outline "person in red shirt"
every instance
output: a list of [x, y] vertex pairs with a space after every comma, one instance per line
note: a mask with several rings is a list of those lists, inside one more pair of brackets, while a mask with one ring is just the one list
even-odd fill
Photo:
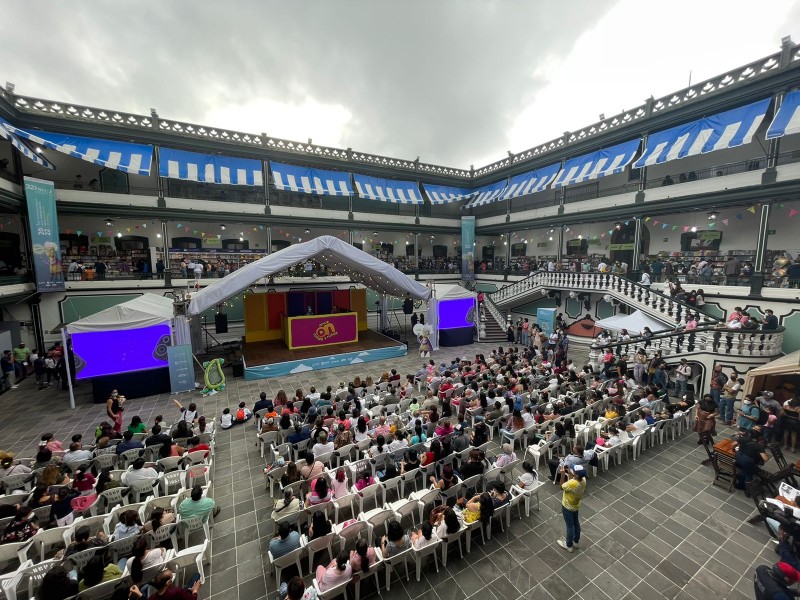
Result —
[[194, 437], [190, 438], [188, 442], [189, 445], [188, 452], [203, 451], [207, 452], [203, 456], [207, 458], [211, 448], [205, 443], [201, 444], [200, 442], [199, 435]]
[[[199, 574], [195, 574], [189, 581], [185, 588], [181, 588], [173, 585], [174, 578], [174, 574], [171, 569], [167, 568], [156, 575], [151, 584], [156, 590], [154, 597], [160, 600], [197, 600], [199, 591], [201, 584]], [[129, 598], [134, 598], [138, 599], [144, 596], [137, 586], [132, 586], [129, 591]]]

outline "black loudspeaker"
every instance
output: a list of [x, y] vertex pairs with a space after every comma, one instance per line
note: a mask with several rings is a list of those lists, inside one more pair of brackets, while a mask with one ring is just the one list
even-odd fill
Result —
[[403, 312], [405, 315], [409, 315], [413, 314], [413, 308], [414, 310], [413, 301], [410, 299], [405, 299], [403, 303]]
[[228, 319], [227, 314], [220, 313], [215, 315], [215, 333], [219, 334], [228, 333]]
[[244, 373], [244, 364], [240, 359], [232, 363], [232, 373], [234, 377], [243, 377]]

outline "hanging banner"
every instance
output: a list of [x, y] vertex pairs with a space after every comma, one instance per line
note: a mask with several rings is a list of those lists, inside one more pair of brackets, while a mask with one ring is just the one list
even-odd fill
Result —
[[28, 209], [29, 223], [33, 253], [34, 270], [36, 281], [37, 291], [44, 292], [64, 291], [65, 287], [62, 269], [61, 255], [54, 186], [53, 182], [28, 177], [24, 177], [24, 188]]
[[544, 335], [549, 336], [555, 328], [556, 308], [537, 308], [537, 323]]
[[475, 242], [475, 216], [462, 216], [461, 252], [462, 256], [462, 278], [466, 280], [474, 280], [475, 276], [474, 268]]

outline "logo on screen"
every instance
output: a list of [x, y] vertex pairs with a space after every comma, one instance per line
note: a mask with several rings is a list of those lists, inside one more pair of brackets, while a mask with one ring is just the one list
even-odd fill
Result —
[[318, 326], [313, 335], [314, 338], [319, 341], [325, 341], [339, 334], [338, 333], [333, 323], [329, 321], [324, 321]]

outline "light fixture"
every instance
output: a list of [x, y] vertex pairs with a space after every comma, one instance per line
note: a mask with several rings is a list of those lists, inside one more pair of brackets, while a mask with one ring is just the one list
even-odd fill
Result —
[[708, 213], [708, 219], [709, 221], [713, 221], [717, 219], [718, 215], [719, 214], [715, 211], [712, 211]]
[[583, 238], [582, 234], [579, 234], [578, 239], [580, 240], [584, 239]]
[[697, 232], [697, 227], [693, 225], [691, 228], [691, 232]]
[[507, 245], [507, 241], [502, 242], [505, 244], [503, 245]]
[[549, 241], [553, 241], [553, 237], [551, 236], [549, 236]]
[[374, 232], [373, 233], [374, 236], [378, 236], [378, 232], [376, 231]]
[[310, 232], [310, 229], [306, 228], [305, 230], [304, 228], [304, 233], [307, 234], [311, 233]]
[[225, 224], [220, 224], [220, 230], [225, 231], [226, 229], [226, 228]]
[[244, 241], [244, 238], [241, 236], [239, 236], [239, 241], [242, 242]]
[[108, 228], [109, 227], [113, 226], [113, 222], [111, 219], [107, 219], [105, 222], [105, 224]]
[[122, 233], [120, 232], [118, 232], [117, 235], [118, 238], [121, 238], [122, 237]]
[[40, 154], [44, 151], [43, 150], [41, 147], [37, 146], [36, 148], [36, 152]]
[[161, 233], [157, 233], [157, 238], [160, 239], [162, 238], [162, 234]]
[[616, 222], [615, 225], [615, 229], [617, 230], [621, 230], [622, 226], [622, 223], [618, 222]]

